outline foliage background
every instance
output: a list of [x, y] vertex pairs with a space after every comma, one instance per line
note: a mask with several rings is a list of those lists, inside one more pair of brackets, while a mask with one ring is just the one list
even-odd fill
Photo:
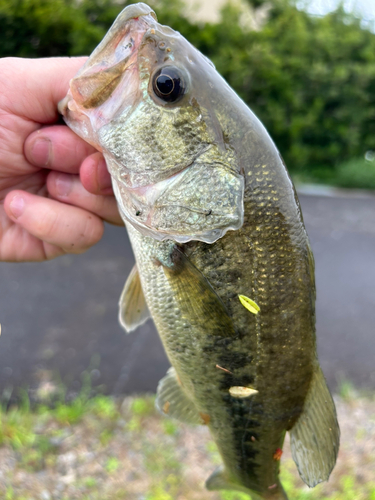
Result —
[[[375, 188], [375, 161], [363, 160], [365, 153], [375, 149], [375, 34], [361, 27], [361, 22], [353, 15], [346, 13], [342, 7], [323, 17], [314, 17], [297, 8], [294, 0], [274, 0], [269, 20], [261, 31], [244, 30], [239, 24], [240, 12], [235, 6], [228, 4], [223, 10], [220, 22], [215, 24], [194, 22], [184, 14], [184, 4], [179, 0], [160, 0], [153, 4], [160, 21], [179, 31], [214, 62], [218, 70], [263, 122], [280, 150], [291, 172], [306, 180], [317, 180], [348, 186]], [[89, 54], [102, 38], [117, 15], [128, 2], [109, 0], [0, 0], [0, 56], [42, 57]], [[254, 8], [261, 6], [265, 0], [248, 0]], [[348, 170], [347, 161], [352, 164]]]

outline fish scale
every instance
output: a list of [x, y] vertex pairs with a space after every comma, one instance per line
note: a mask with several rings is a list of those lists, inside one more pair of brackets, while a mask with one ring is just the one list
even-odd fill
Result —
[[[210, 427], [217, 444], [233, 470], [240, 469], [239, 480], [250, 489], [261, 492], [265, 491], [277, 481], [278, 464], [273, 459], [274, 450], [282, 447], [285, 431], [301, 409], [305, 393], [299, 402], [295, 394], [286, 401], [282, 396], [285, 391], [278, 391], [274, 384], [281, 375], [282, 384], [285, 384], [285, 366], [273, 368], [276, 373], [270, 372], [270, 358], [275, 359], [274, 352], [279, 347], [274, 343], [275, 321], [263, 321], [252, 315], [240, 306], [237, 295], [241, 289], [252, 290], [266, 286], [267, 281], [257, 277], [257, 273], [242, 272], [238, 281], [239, 269], [235, 267], [234, 280], [230, 281], [229, 267], [237, 260], [227, 252], [227, 243], [235, 254], [242, 246], [240, 241], [233, 243], [233, 235], [229, 234], [214, 246], [201, 243], [186, 245], [185, 252], [194, 265], [201, 269], [210, 282], [210, 272], [217, 276], [218, 270], [215, 263], [225, 253], [220, 272], [227, 278], [215, 280], [215, 290], [232, 311], [235, 328], [241, 340], [236, 340], [223, 351], [222, 345], [215, 347], [206, 330], [199, 332], [188, 331], [188, 337], [182, 336], [189, 347], [176, 354], [176, 341], [182, 337], [180, 323], [169, 322], [170, 310], [179, 311], [178, 302], [172, 307], [156, 298], [160, 293], [164, 295], [173, 293], [163, 272], [159, 272], [157, 281], [142, 282], [145, 295], [150, 297], [150, 303], [156, 302], [157, 307], [151, 312], [172, 364], [183, 382], [186, 378], [196, 388], [195, 380], [199, 380], [199, 392], [195, 388], [192, 397], [199, 411], [209, 414], [211, 418]], [[143, 236], [130, 227], [129, 232], [136, 255], [141, 276], [150, 276], [154, 273], [145, 267], [153, 268], [161, 248], [166, 246]], [[232, 385], [247, 385], [255, 382], [257, 389], [267, 398], [263, 403], [250, 401], [236, 401], [235, 407], [228, 391]], [[259, 291], [258, 303], [272, 307], [272, 297]], [[216, 363], [235, 372], [235, 378], [216, 369]], [[248, 352], [242, 367], [238, 367], [237, 352]], [[268, 347], [263, 345], [262, 337], [272, 336], [272, 344]], [[254, 461], [262, 451], [262, 471]], [[250, 254], [262, 255], [263, 249], [259, 252], [249, 245]], [[253, 414], [262, 416], [262, 423], [248, 416]], [[245, 233], [246, 226], [238, 232], [238, 238], [246, 240], [241, 234]], [[301, 372], [299, 367], [298, 389], [301, 393]], [[292, 332], [288, 330], [288, 342], [293, 341]], [[279, 345], [286, 341], [278, 334]], [[257, 479], [257, 487], [250, 481], [252, 477]], [[306, 392], [310, 376], [308, 372], [305, 387]], [[250, 437], [257, 435], [257, 439], [254, 443]], [[260, 327], [260, 334], [257, 333], [257, 322]], [[216, 283], [222, 283], [221, 289]], [[147, 245], [147, 252], [142, 251]], [[250, 259], [249, 268], [253, 267]], [[296, 334], [300, 337], [299, 329]]]
[[287, 500], [279, 478], [279, 467], [285, 433], [290, 431], [292, 455], [302, 479], [311, 487], [328, 478], [335, 464], [339, 443], [339, 431], [334, 404], [318, 362], [316, 352], [314, 263], [295, 190], [278, 151], [261, 123], [218, 74], [213, 65], [178, 33], [158, 23], [154, 12], [145, 3], [125, 7], [99, 46], [73, 80], [69, 91], [59, 108], [69, 126], [103, 152], [112, 178], [115, 196], [130, 237], [136, 261], [120, 299], [120, 322], [128, 332], [134, 330], [151, 315], [159, 333], [172, 367], [159, 383], [156, 404], [161, 413], [188, 423], [208, 426], [224, 463], [206, 482], [208, 490], [233, 489], [251, 494], [254, 500]]

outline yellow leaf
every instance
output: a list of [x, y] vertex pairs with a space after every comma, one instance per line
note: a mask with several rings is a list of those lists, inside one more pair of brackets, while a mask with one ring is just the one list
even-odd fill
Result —
[[254, 389], [249, 387], [238, 386], [234, 386], [229, 388], [229, 392], [231, 396], [238, 398], [246, 398], [253, 395], [258, 393], [258, 391]]
[[238, 295], [239, 299], [242, 305], [252, 313], [257, 315], [260, 310], [260, 307], [254, 301], [247, 297], [243, 295]]

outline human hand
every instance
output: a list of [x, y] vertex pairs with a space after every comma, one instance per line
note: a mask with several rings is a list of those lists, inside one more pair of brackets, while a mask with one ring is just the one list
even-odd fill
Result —
[[103, 220], [122, 225], [113, 194], [110, 179], [102, 155], [63, 125], [51, 125], [58, 120], [57, 103], [65, 96], [70, 80], [85, 62], [85, 58], [71, 58], [32, 59], [6, 58], [0, 60], [0, 261], [41, 261], [50, 259], [66, 253], [82, 253], [101, 239], [103, 232]]

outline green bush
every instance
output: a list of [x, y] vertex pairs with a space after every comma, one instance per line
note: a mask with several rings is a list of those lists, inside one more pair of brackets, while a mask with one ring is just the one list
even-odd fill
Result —
[[349, 187], [371, 189], [375, 189], [375, 160], [369, 161], [362, 158], [350, 160], [339, 165], [336, 172], [336, 185], [343, 187]]
[[238, 13], [232, 7], [226, 7], [222, 22], [218, 25], [209, 27], [211, 36], [206, 35], [204, 42], [194, 41], [213, 61], [219, 71], [263, 122], [280, 150], [290, 170], [298, 171], [320, 165], [333, 169], [339, 162], [355, 157], [362, 156], [366, 151], [375, 147], [375, 34], [361, 28], [360, 21], [353, 16], [347, 14], [340, 8], [325, 17], [313, 17], [297, 9], [291, 1], [276, 0], [273, 16], [262, 30], [243, 33], [238, 26]]
[[[364, 156], [365, 151], [375, 149], [375, 34], [361, 27], [360, 20], [345, 12], [342, 7], [323, 17], [314, 17], [296, 8], [295, 0], [274, 0], [269, 19], [261, 31], [242, 30], [239, 23], [240, 13], [234, 6], [226, 5], [218, 24], [201, 24], [190, 21], [183, 13], [183, 3], [179, 0], [159, 0], [154, 6], [160, 21], [179, 31], [214, 62], [218, 70], [263, 122], [277, 145], [291, 171], [325, 179], [335, 178], [337, 173], [345, 185], [349, 185], [354, 167], [337, 167], [343, 162]], [[0, 57], [8, 55], [30, 57], [88, 54], [97, 45], [117, 15], [128, 2], [108, 0], [0, 0]], [[366, 182], [373, 183], [369, 165], [359, 184], [370, 187]], [[263, 0], [248, 0], [257, 8]]]

